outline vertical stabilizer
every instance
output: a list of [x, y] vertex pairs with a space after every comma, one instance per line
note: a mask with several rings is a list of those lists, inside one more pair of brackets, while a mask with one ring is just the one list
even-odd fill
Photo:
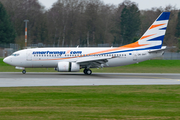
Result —
[[147, 47], [145, 48], [154, 49], [160, 49], [162, 46], [163, 42], [167, 27], [170, 15], [170, 12], [163, 12], [155, 21], [145, 33], [138, 41], [138, 44], [140, 45], [144, 45]]

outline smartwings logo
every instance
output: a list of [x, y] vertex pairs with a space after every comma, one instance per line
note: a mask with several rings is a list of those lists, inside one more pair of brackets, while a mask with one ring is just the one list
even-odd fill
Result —
[[67, 51], [69, 52], [63, 51], [35, 51], [31, 54], [35, 55], [36, 54], [42, 54], [40, 55], [47, 54], [60, 54], [58, 55], [67, 54], [82, 54], [82, 51]]

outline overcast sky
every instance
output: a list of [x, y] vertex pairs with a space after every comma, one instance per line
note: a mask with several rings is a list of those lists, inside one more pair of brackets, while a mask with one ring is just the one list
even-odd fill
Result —
[[[176, 8], [180, 9], [180, 0], [130, 0], [137, 3], [139, 7], [140, 10], [145, 9], [151, 9], [153, 7], [160, 7], [160, 6], [164, 7], [170, 4], [173, 6], [176, 6]], [[39, 0], [41, 4], [42, 3], [47, 9], [50, 8], [51, 8], [52, 4], [56, 2], [58, 0]], [[125, 0], [101, 0], [105, 2], [103, 3], [110, 4], [118, 5], [118, 4], [123, 2]]]

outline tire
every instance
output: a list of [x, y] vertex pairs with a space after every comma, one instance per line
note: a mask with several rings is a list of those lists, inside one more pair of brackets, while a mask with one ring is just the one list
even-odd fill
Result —
[[83, 73], [84, 71], [84, 74], [87, 74], [87, 69], [84, 69]]
[[26, 70], [23, 70], [22, 73], [25, 74], [26, 74]]
[[92, 72], [89, 68], [86, 72], [87, 75], [91, 75], [92, 73]]

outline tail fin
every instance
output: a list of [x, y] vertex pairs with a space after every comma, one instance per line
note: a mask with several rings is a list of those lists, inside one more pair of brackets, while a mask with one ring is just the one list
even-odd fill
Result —
[[163, 42], [167, 27], [170, 15], [170, 12], [163, 12], [155, 21], [151, 26], [139, 40], [138, 39], [138, 43], [141, 47], [141, 45], [145, 47], [147, 48], [145, 49], [161, 49]]

